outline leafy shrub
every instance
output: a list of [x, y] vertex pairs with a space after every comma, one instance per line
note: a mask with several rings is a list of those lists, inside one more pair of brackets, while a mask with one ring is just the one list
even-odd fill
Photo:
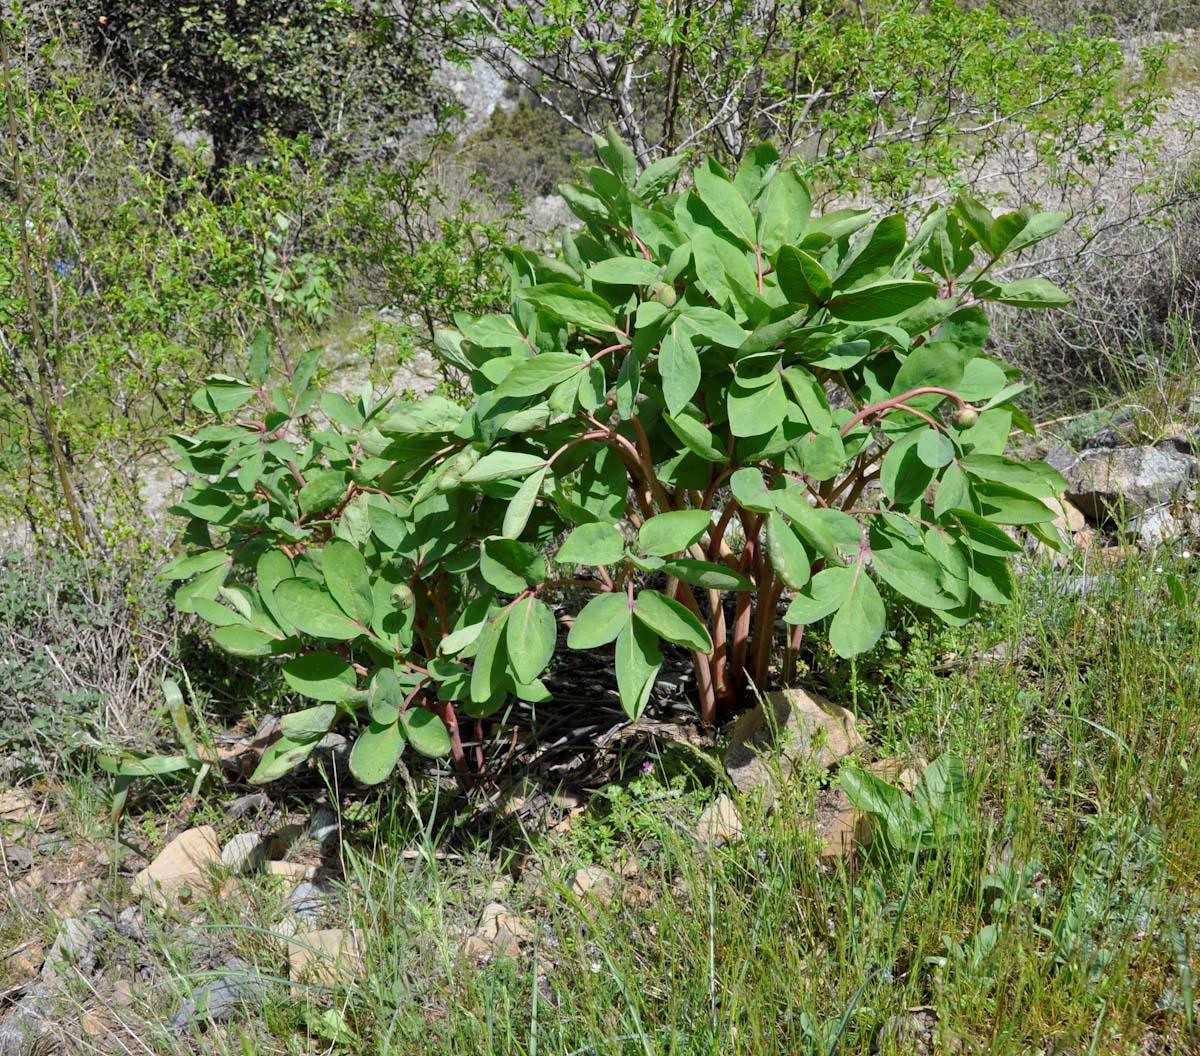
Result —
[[667, 641], [692, 653], [703, 719], [713, 723], [771, 680], [779, 602], [788, 596], [789, 654], [805, 628], [822, 625], [835, 652], [847, 658], [872, 648], [888, 620], [877, 581], [955, 625], [1013, 594], [1007, 557], [1021, 549], [1001, 526], [1022, 525], [1056, 547], [1047, 498], [1064, 486], [1050, 466], [1003, 457], [1012, 425], [1028, 426], [1013, 402], [1024, 387], [985, 352], [988, 301], [1029, 308], [1063, 304], [1067, 298], [1045, 279], [992, 282], [995, 263], [1055, 233], [1065, 217], [1026, 210], [995, 216], [972, 199], [930, 210], [911, 235], [904, 218], [851, 209], [812, 217], [809, 190], [767, 145], [750, 153], [732, 178], [713, 162], [696, 170], [694, 190], [669, 194], [684, 159], [664, 159], [639, 172], [633, 153], [610, 131], [586, 186], [562, 189], [586, 229], [564, 241], [559, 258], [512, 250], [513, 302], [508, 314], [457, 317], [458, 328], [438, 336], [443, 359], [469, 381], [471, 402], [345, 399], [313, 385], [320, 352], [310, 352], [280, 384], [270, 385], [266, 346], [255, 347], [246, 378], [216, 377], [196, 396], [220, 421], [172, 442], [182, 468], [198, 477], [174, 511], [189, 518], [188, 553], [169, 565], [179, 607], [212, 623], [214, 640], [235, 654], [284, 656], [283, 678], [316, 705], [283, 719], [283, 738], [262, 759], [259, 781], [284, 773], [341, 717], [365, 717], [350, 763], [361, 781], [383, 781], [407, 743], [426, 754], [452, 753], [460, 773], [468, 770], [457, 721], [492, 716], [510, 699], [549, 701], [542, 676], [557, 653], [556, 619], [547, 600], [565, 591], [590, 593], [566, 639], [570, 649], [613, 648], [618, 696], [632, 718], [649, 702]]

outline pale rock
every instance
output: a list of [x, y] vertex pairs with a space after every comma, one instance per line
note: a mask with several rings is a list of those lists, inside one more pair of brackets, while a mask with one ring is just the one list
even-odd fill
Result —
[[1126, 536], [1134, 540], [1141, 549], [1151, 549], [1159, 545], [1176, 540], [1184, 533], [1185, 525], [1167, 506], [1160, 506], [1140, 513], [1131, 518], [1126, 530]]
[[97, 964], [96, 938], [95, 929], [90, 922], [79, 917], [68, 917], [60, 923], [58, 934], [46, 958], [43, 971], [53, 975], [62, 975], [67, 972], [76, 971], [86, 976], [91, 974]]
[[38, 809], [38, 802], [33, 795], [21, 789], [7, 789], [0, 792], [0, 821], [15, 822], [21, 822], [33, 817]]
[[819, 857], [833, 859], [852, 856], [856, 849], [868, 846], [871, 838], [870, 828], [871, 818], [853, 806], [843, 789], [836, 787], [825, 796], [817, 811], [817, 833], [822, 843]]
[[202, 888], [209, 884], [209, 870], [221, 863], [221, 850], [215, 831], [208, 825], [185, 831], [169, 843], [147, 868], [138, 873], [132, 886], [136, 894], [144, 895], [161, 904], [173, 900], [188, 889]]
[[[744, 794], [759, 788], [765, 789], [767, 801], [772, 803], [775, 795], [773, 769], [777, 764], [779, 775], [785, 782], [796, 767], [809, 765], [826, 770], [865, 743], [850, 712], [821, 697], [798, 688], [770, 692], [756, 707], [741, 716], [734, 725], [725, 758], [726, 768], [736, 788]], [[780, 754], [776, 763], [769, 757], [776, 752]], [[765, 708], [771, 708], [771, 721]]]
[[283, 861], [268, 861], [265, 868], [268, 875], [280, 876], [289, 880], [298, 881], [312, 880], [318, 875], [318, 866], [302, 863]]
[[744, 832], [742, 822], [732, 798], [723, 794], [704, 810], [697, 825], [697, 840], [703, 847], [714, 847], [735, 842], [743, 838]]
[[862, 767], [865, 771], [906, 792], [912, 793], [917, 786], [925, 766], [923, 761], [912, 762], [898, 758], [892, 758], [875, 761]]
[[1112, 520], [1167, 502], [1184, 492], [1197, 477], [1198, 465], [1196, 459], [1176, 451], [1142, 446], [1082, 452], [1077, 463], [1066, 471], [1067, 489], [1066, 498], [1094, 523]]
[[602, 904], [607, 904], [613, 900], [619, 887], [619, 880], [615, 875], [602, 867], [593, 865], [579, 869], [573, 877], [570, 886], [572, 894], [581, 899], [592, 898]]
[[472, 938], [485, 942], [495, 950], [510, 957], [517, 957], [520, 953], [522, 943], [532, 942], [534, 935], [532, 928], [523, 918], [510, 912], [503, 903], [493, 902], [485, 906], [478, 928]]
[[1076, 533], [1086, 528], [1087, 524], [1085, 516], [1073, 503], [1062, 497], [1042, 497], [1041, 501], [1054, 512], [1055, 516], [1051, 524], [1069, 539]]
[[251, 832], [237, 834], [228, 841], [221, 853], [221, 860], [224, 867], [232, 872], [239, 873], [250, 872], [256, 869], [265, 861], [267, 854], [266, 841], [261, 834]]
[[348, 982], [361, 966], [361, 951], [356, 937], [342, 929], [326, 929], [295, 934], [287, 941], [290, 978], [295, 982], [305, 982], [335, 984]]

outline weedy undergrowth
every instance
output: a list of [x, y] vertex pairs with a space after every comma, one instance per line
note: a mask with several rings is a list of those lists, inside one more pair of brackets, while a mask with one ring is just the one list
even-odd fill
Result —
[[1007, 558], [1021, 548], [1002, 528], [1018, 524], [1057, 547], [1048, 504], [1064, 483], [1049, 465], [1004, 457], [1012, 427], [1032, 428], [1013, 403], [1023, 389], [1013, 370], [986, 353], [989, 302], [1032, 308], [1065, 304], [1067, 295], [1043, 279], [993, 282], [995, 263], [1057, 232], [1065, 215], [1021, 210], [997, 216], [969, 197], [929, 211], [911, 234], [905, 218], [849, 209], [813, 217], [808, 187], [769, 145], [752, 151], [732, 175], [712, 161], [695, 168], [691, 189], [673, 193], [686, 159], [664, 158], [643, 169], [614, 133], [596, 140], [600, 163], [562, 193], [584, 226], [553, 256], [511, 249], [512, 305], [506, 314], [458, 317], [437, 341], [446, 367], [466, 380], [470, 401], [345, 398], [315, 384], [320, 350], [310, 352], [273, 382], [267, 338], [252, 346], [245, 378], [211, 377], [195, 399], [217, 422], [171, 441], [180, 467], [196, 478], [174, 511], [190, 518], [187, 553], [169, 567], [179, 607], [210, 622], [216, 642], [234, 653], [281, 657], [286, 682], [315, 705], [283, 718], [283, 737], [266, 754], [254, 777], [269, 781], [302, 761], [335, 722], [362, 722], [350, 765], [362, 782], [384, 781], [407, 745], [430, 755], [450, 754], [464, 780], [483, 764], [464, 752], [459, 722], [487, 719], [512, 699], [550, 701], [543, 676], [559, 648], [551, 598], [587, 595], [565, 642], [570, 649], [613, 648], [621, 703], [633, 719], [648, 705], [666, 641], [691, 651], [702, 719], [713, 724], [771, 681], [779, 601], [789, 597], [785, 681], [805, 628], [819, 625], [843, 658], [870, 650], [888, 623], [878, 581], [954, 625], [1014, 593]]

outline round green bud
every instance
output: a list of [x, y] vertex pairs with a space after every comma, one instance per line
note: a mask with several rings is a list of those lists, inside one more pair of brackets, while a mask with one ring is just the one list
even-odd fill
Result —
[[964, 429], [969, 429], [975, 426], [979, 418], [979, 413], [974, 407], [968, 406], [963, 406], [953, 414], [953, 419], [955, 424]]
[[677, 298], [677, 294], [675, 289], [672, 285], [662, 282], [657, 282], [651, 287], [649, 296], [651, 300], [661, 304], [666, 308], [670, 308], [675, 305]]

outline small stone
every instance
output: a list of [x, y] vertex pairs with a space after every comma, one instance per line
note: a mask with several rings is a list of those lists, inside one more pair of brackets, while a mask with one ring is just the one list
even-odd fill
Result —
[[38, 803], [35, 797], [22, 789], [9, 789], [0, 792], [0, 821], [12, 822], [16, 823], [28, 820], [36, 815], [38, 808]]
[[1179, 538], [1184, 532], [1184, 525], [1168, 507], [1160, 506], [1137, 514], [1131, 518], [1126, 533], [1127, 537], [1134, 539], [1140, 548], [1147, 550]]
[[1062, 497], [1044, 497], [1040, 500], [1055, 513], [1055, 518], [1050, 523], [1068, 538], [1085, 528], [1087, 524], [1085, 516], [1073, 503]]
[[260, 975], [234, 956], [225, 963], [218, 978], [199, 988], [184, 1000], [168, 1024], [169, 1028], [178, 1035], [195, 1021], [219, 1022], [230, 1018], [239, 1007], [260, 1002], [267, 991], [267, 984]]
[[268, 861], [266, 865], [266, 872], [270, 875], [280, 876], [295, 881], [312, 880], [318, 875], [318, 866], [295, 862], [281, 861]]
[[54, 1022], [50, 1008], [50, 987], [38, 984], [11, 1009], [0, 1023], [0, 1056], [32, 1056], [36, 1053], [55, 1051], [53, 1047], [43, 1048], [43, 1040], [53, 1032]]
[[209, 825], [185, 831], [169, 843], [147, 868], [138, 873], [132, 886], [135, 893], [150, 896], [156, 903], [164, 904], [187, 895], [189, 891], [194, 893], [210, 885], [209, 869], [221, 863], [221, 851], [215, 831]]
[[743, 838], [744, 832], [742, 823], [732, 798], [727, 795], [722, 795], [704, 810], [697, 825], [697, 840], [703, 847], [714, 847], [732, 843]]
[[295, 934], [288, 941], [289, 976], [295, 982], [309, 982], [335, 984], [347, 982], [361, 966], [361, 953], [356, 937], [342, 929], [328, 929]]
[[239, 833], [231, 838], [222, 850], [221, 857], [222, 864], [229, 870], [236, 873], [246, 873], [256, 869], [265, 861], [267, 848], [265, 839], [260, 833]]
[[494, 950], [514, 958], [520, 954], [522, 944], [533, 941], [533, 929], [523, 918], [510, 912], [502, 903], [495, 902], [485, 905], [478, 928], [472, 937], [490, 944]]
[[619, 887], [619, 880], [614, 874], [601, 867], [593, 865], [581, 868], [575, 874], [570, 884], [571, 892], [578, 898], [591, 897], [601, 904], [608, 904], [613, 900]]
[[332, 903], [329, 893], [316, 884], [304, 880], [288, 896], [288, 909], [300, 920], [315, 920], [328, 911]]
[[865, 765], [864, 770], [905, 792], [912, 793], [919, 783], [921, 774], [925, 767], [924, 762], [912, 763], [904, 759], [892, 758], [873, 762]]
[[340, 734], [331, 732], [327, 734], [318, 741], [312, 753], [312, 757], [318, 768], [332, 778], [342, 779], [349, 774], [349, 762], [351, 747], [346, 737]]
[[465, 939], [462, 945], [461, 950], [463, 957], [469, 960], [477, 962], [492, 956], [495, 951], [493, 945], [487, 940], [475, 934]]
[[96, 966], [97, 960], [95, 929], [90, 922], [78, 917], [68, 917], [61, 922], [57, 937], [46, 958], [45, 971], [55, 975], [60, 975], [69, 970], [75, 970], [84, 975], [90, 975]]
[[122, 979], [115, 983], [112, 990], [112, 1002], [115, 1006], [128, 1008], [132, 1006], [133, 1002], [133, 992], [131, 983], [127, 980]]
[[847, 857], [853, 854], [857, 848], [868, 846], [871, 838], [870, 827], [870, 818], [851, 804], [844, 790], [838, 787], [823, 796], [817, 812], [817, 832], [822, 842], [820, 857], [828, 859]]
[[[831, 703], [819, 695], [796, 687], [770, 693], [754, 708], [740, 717], [734, 725], [725, 758], [726, 768], [736, 788], [744, 795], [762, 787], [769, 805], [775, 796], [773, 768], [769, 756], [775, 751], [779, 751], [778, 774], [785, 782], [795, 767], [809, 765], [825, 770], [865, 743], [857, 729], [855, 717], [847, 710]], [[770, 707], [774, 722], [768, 720], [766, 707]]]
[[326, 806], [321, 806], [317, 810], [307, 833], [320, 844], [323, 850], [336, 849], [340, 841], [340, 820], [337, 812]]

